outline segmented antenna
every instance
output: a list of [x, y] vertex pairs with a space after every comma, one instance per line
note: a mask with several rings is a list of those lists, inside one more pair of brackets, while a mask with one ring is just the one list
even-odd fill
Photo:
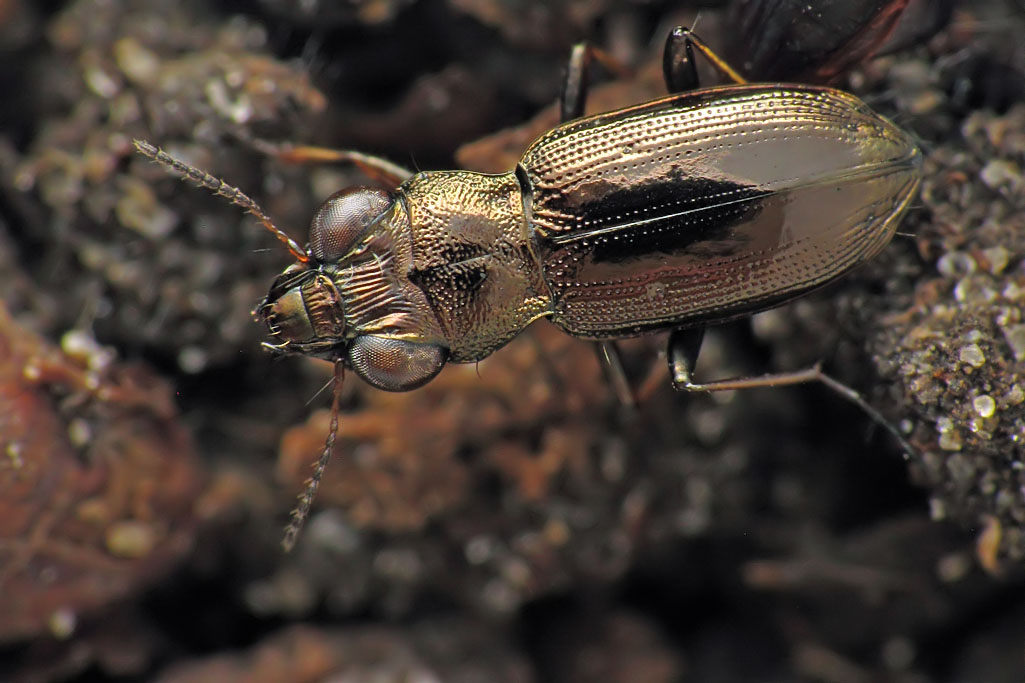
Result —
[[139, 153], [181, 174], [186, 179], [201, 187], [211, 190], [214, 194], [224, 197], [254, 216], [285, 245], [293, 256], [302, 263], [309, 263], [309, 257], [300, 245], [275, 225], [271, 218], [266, 215], [256, 202], [240, 190], [209, 174], [168, 154], [156, 146], [144, 140], [134, 139], [134, 146]]
[[324, 472], [332, 454], [337, 434], [340, 399], [344, 376], [344, 363], [338, 359], [334, 366], [333, 391], [330, 426], [323, 452], [314, 467], [313, 475], [306, 481], [306, 489], [299, 497], [299, 502], [291, 514], [291, 520], [286, 529], [282, 544], [285, 552], [290, 552], [294, 546], [307, 518], [316, 495]]

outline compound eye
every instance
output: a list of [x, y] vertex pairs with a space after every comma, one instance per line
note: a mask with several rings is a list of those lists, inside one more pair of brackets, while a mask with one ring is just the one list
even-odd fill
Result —
[[309, 237], [310, 251], [316, 260], [322, 263], [335, 261], [345, 255], [352, 247], [368, 225], [375, 219], [391, 204], [392, 198], [389, 193], [375, 188], [359, 187], [343, 190], [331, 196], [321, 205], [312, 219]]
[[365, 335], [356, 338], [349, 348], [349, 360], [354, 371], [372, 386], [387, 391], [406, 391], [420, 387], [439, 373], [447, 358], [447, 349], [436, 345]]

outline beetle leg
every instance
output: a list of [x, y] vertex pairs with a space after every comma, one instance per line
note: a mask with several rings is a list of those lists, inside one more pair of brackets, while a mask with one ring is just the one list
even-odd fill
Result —
[[604, 68], [620, 77], [629, 76], [629, 69], [607, 52], [586, 43], [577, 43], [572, 49], [560, 95], [560, 122], [565, 122], [584, 116], [589, 81], [588, 74], [592, 61], [598, 61]]
[[607, 379], [621, 404], [625, 407], [631, 409], [635, 408], [638, 403], [638, 397], [625, 371], [619, 347], [612, 341], [603, 341], [601, 342], [594, 342], [593, 346], [600, 362], [605, 370]]
[[724, 77], [736, 84], [744, 84], [748, 81], [720, 57], [698, 36], [685, 26], [678, 26], [671, 31], [666, 41], [663, 58], [663, 72], [667, 88], [671, 94], [698, 88], [698, 77], [694, 60], [694, 49], [698, 50]]
[[[583, 116], [587, 99], [588, 77], [591, 62], [594, 58], [611, 71], [617, 72], [625, 70], [611, 55], [586, 43], [579, 43], [573, 46], [567, 67], [560, 97], [560, 121], [566, 122]], [[618, 346], [612, 341], [594, 342], [595, 352], [617, 397], [622, 405], [632, 409], [638, 404], [635, 393], [625, 372]]]
[[865, 400], [859, 392], [822, 372], [820, 364], [801, 370], [768, 374], [759, 376], [721, 380], [704, 383], [692, 382], [692, 375], [700, 347], [703, 329], [689, 330], [674, 330], [670, 335], [667, 355], [674, 388], [679, 391], [696, 392], [708, 392], [791, 385], [818, 382], [857, 406], [890, 434], [908, 456], [913, 456], [916, 452], [895, 426]]
[[674, 388], [678, 390], [693, 391], [699, 390], [691, 387], [701, 386], [692, 383], [692, 376], [703, 340], [705, 328], [691, 328], [673, 330], [669, 336], [667, 356], [671, 376]]
[[633, 409], [641, 402], [638, 393], [634, 388], [626, 372], [619, 347], [615, 341], [609, 340], [592, 343], [593, 347], [600, 363], [605, 371], [607, 379], [621, 405], [629, 409]]
[[667, 37], [663, 54], [663, 75], [667, 90], [670, 94], [685, 92], [699, 87], [699, 79], [694, 58], [693, 43], [690, 37], [690, 30], [680, 26], [673, 29]]
[[411, 171], [380, 157], [349, 150], [340, 150], [316, 146], [295, 146], [288, 144], [276, 144], [261, 140], [255, 139], [250, 141], [254, 148], [283, 162], [299, 164], [314, 163], [349, 163], [355, 166], [368, 177], [389, 189], [394, 189], [413, 175]]
[[583, 116], [587, 93], [587, 72], [589, 67], [590, 57], [589, 46], [585, 43], [579, 43], [573, 46], [563, 82], [560, 98], [560, 121], [564, 122]]

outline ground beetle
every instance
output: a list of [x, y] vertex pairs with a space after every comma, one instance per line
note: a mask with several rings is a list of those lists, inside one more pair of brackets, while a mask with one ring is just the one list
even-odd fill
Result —
[[[571, 335], [600, 342], [606, 360], [617, 359], [611, 339], [670, 329], [668, 360], [676, 389], [702, 391], [819, 381], [860, 405], [908, 448], [901, 436], [854, 391], [823, 374], [817, 366], [803, 371], [701, 384], [690, 381], [704, 327], [772, 308], [834, 280], [885, 248], [919, 183], [921, 154], [911, 137], [849, 94], [826, 87], [748, 84], [682, 26], [670, 34], [663, 59], [670, 97], [583, 119], [587, 63], [597, 52], [580, 45], [574, 49], [562, 97], [563, 122], [530, 145], [513, 171], [495, 176], [463, 171], [409, 172], [377, 157], [317, 148], [297, 148], [281, 154], [296, 161], [351, 161], [392, 189], [350, 188], [334, 194], [316, 211], [305, 250], [283, 232], [241, 191], [139, 140], [138, 150], [246, 209], [286, 244], [297, 261], [277, 277], [256, 313], [269, 327], [275, 351], [320, 357], [335, 362], [333, 413], [328, 441], [286, 533], [284, 545], [290, 549], [308, 512], [335, 440], [341, 379], [347, 366], [373, 386], [390, 391], [414, 390], [434, 377], [445, 363], [483, 360], [538, 318], [547, 318]], [[702, 53], [737, 84], [698, 90], [692, 49]]]

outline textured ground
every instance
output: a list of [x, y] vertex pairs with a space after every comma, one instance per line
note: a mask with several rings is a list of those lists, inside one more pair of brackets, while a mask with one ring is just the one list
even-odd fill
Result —
[[[695, 17], [684, 3], [592, 1], [376, 0], [349, 3], [90, 1], [35, 3], [7, 0], [0, 10], [0, 447], [0, 681], [438, 680], [443, 681], [781, 681], [940, 683], [1022, 680], [1025, 636], [1025, 212], [1025, 10], [1013, 2], [963, 3], [946, 29], [926, 43], [866, 63], [840, 81], [920, 137], [927, 156], [922, 194], [894, 243], [879, 259], [842, 282], [794, 305], [709, 332], [698, 371], [709, 378], [801, 367], [820, 359], [900, 427], [916, 449], [909, 459], [861, 413], [818, 386], [710, 397], [676, 397], [664, 381], [636, 412], [620, 409], [588, 347], [541, 323], [478, 366], [451, 366], [422, 391], [398, 395], [372, 391], [353, 378], [345, 388], [339, 443], [310, 525], [293, 555], [280, 553], [280, 529], [328, 428], [325, 363], [265, 355], [251, 310], [289, 257], [252, 219], [132, 153], [132, 137], [145, 137], [244, 189], [300, 241], [317, 202], [360, 177], [348, 169], [287, 167], [258, 152], [256, 140], [305, 142], [371, 151], [416, 168], [507, 169], [536, 132], [552, 124], [562, 65], [573, 41], [585, 38], [607, 47], [637, 72], [594, 88], [591, 109], [610, 109], [662, 94], [658, 49], [669, 26]], [[624, 344], [628, 369], [641, 384], [665, 340], [647, 337]], [[713, 7], [703, 10], [698, 28], [714, 44], [727, 45], [734, 32]]]

